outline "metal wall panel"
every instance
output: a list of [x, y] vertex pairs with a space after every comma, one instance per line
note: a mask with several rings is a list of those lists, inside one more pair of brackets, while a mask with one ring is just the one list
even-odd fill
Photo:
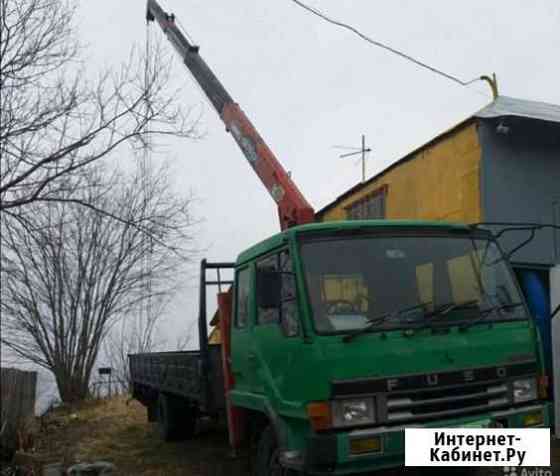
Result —
[[[545, 124], [525, 119], [507, 119], [481, 120], [479, 127], [479, 133], [482, 150], [481, 173], [481, 198], [483, 221], [492, 222], [522, 222], [553, 223], [555, 219], [555, 207], [560, 201], [560, 124]], [[540, 265], [560, 264], [560, 259], [555, 242], [555, 232], [551, 230], [537, 232], [535, 240], [511, 257], [513, 262]], [[530, 235], [526, 231], [506, 234], [500, 242], [506, 250], [511, 249], [525, 240]]]

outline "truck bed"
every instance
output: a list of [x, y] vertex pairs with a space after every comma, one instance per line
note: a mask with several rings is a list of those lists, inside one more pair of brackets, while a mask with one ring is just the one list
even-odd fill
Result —
[[[210, 345], [209, 350], [209, 358], [208, 381], [202, 373], [202, 367], [200, 351], [159, 352], [129, 355], [130, 375], [133, 386], [133, 392], [137, 398], [142, 395], [141, 401], [156, 398], [159, 393], [164, 393], [177, 396], [198, 404], [204, 408], [215, 410], [224, 408], [224, 397], [223, 376], [221, 360], [221, 347], [217, 345]], [[208, 382], [208, 388], [206, 391], [206, 382]]]

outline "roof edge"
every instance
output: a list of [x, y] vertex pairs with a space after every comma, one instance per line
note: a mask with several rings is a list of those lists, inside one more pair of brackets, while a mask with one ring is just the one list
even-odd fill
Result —
[[345, 192], [337, 197], [334, 201], [326, 205], [315, 213], [316, 218], [321, 218], [325, 213], [339, 204], [343, 200], [357, 191], [369, 185], [383, 176], [395, 168], [413, 159], [419, 153], [430, 147], [444, 138], [453, 134], [458, 130], [469, 126], [478, 119], [476, 116], [470, 116], [450, 128], [445, 130], [425, 143], [412, 150], [403, 157], [394, 162], [378, 173], [366, 180], [355, 185]]

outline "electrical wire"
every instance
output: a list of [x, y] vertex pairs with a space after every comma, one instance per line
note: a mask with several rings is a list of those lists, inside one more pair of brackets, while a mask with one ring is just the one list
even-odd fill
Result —
[[367, 42], [399, 56], [415, 64], [420, 67], [428, 70], [462, 86], [467, 86], [481, 79], [479, 77], [466, 81], [427, 64], [407, 54], [381, 42], [373, 39], [363, 33], [352, 25], [336, 20], [328, 16], [324, 13], [306, 4], [299, 0], [290, 0], [295, 4], [332, 24], [348, 30], [352, 32]]

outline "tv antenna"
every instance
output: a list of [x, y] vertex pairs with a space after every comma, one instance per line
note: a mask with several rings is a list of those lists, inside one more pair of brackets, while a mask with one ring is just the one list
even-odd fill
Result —
[[362, 173], [362, 182], [365, 182], [366, 174], [366, 154], [371, 153], [372, 149], [366, 146], [365, 135], [362, 134], [361, 139], [361, 147], [333, 146], [334, 148], [352, 151], [339, 155], [339, 158], [343, 158], [355, 156], [361, 153]]

